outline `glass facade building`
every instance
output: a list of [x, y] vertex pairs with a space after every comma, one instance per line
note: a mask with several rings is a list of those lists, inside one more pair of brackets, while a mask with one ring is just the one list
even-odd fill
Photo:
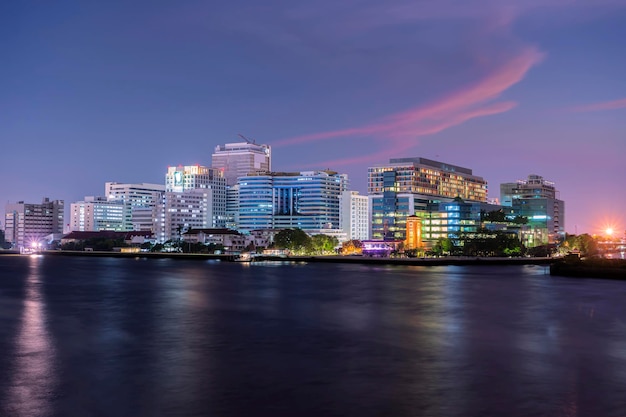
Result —
[[340, 194], [347, 189], [348, 180], [347, 175], [329, 171], [309, 171], [296, 173], [268, 173], [264, 175], [251, 175], [239, 178], [238, 182], [239, 194], [239, 229], [245, 231], [268, 229], [298, 228], [308, 231], [323, 229], [340, 229]]
[[529, 247], [555, 243], [564, 237], [565, 233], [565, 203], [558, 198], [558, 193], [553, 182], [545, 180], [542, 176], [533, 174], [528, 176], [527, 180], [519, 180], [514, 183], [504, 183], [500, 185], [501, 205], [511, 208], [511, 214], [527, 217], [529, 232], [524, 234], [524, 244]]
[[487, 202], [487, 182], [481, 177], [474, 175], [471, 169], [423, 158], [391, 158], [389, 163], [368, 168], [368, 193], [371, 200], [372, 225], [371, 235], [372, 239], [401, 240], [406, 239], [406, 218], [418, 211], [426, 210], [429, 203], [436, 203], [450, 201], [457, 197], [470, 201]]

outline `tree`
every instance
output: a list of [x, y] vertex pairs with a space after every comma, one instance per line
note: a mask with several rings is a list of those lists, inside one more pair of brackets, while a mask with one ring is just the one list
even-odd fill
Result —
[[275, 247], [282, 249], [287, 249], [297, 254], [302, 254], [307, 252], [311, 246], [311, 239], [302, 229], [296, 228], [291, 229], [283, 229], [275, 235], [274, 240]]
[[437, 255], [449, 255], [456, 250], [455, 242], [451, 239], [446, 237], [447, 238], [439, 238], [432, 249], [432, 252]]
[[317, 234], [311, 237], [311, 244], [314, 254], [330, 254], [334, 253], [335, 248], [338, 244], [338, 240], [336, 237], [330, 236], [323, 234]]
[[598, 245], [596, 240], [589, 234], [585, 233], [577, 236], [576, 240], [576, 244], [578, 248], [583, 256], [595, 256], [598, 252]]

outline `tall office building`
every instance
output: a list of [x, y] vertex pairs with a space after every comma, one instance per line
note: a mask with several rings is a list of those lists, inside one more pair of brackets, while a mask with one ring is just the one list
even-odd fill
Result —
[[175, 167], [168, 167], [165, 179], [165, 191], [170, 192], [181, 192], [196, 189], [202, 189], [211, 188], [223, 194], [225, 199], [226, 182], [223, 173], [220, 169], [198, 165], [182, 166], [180, 165]]
[[346, 234], [347, 240], [365, 240], [369, 239], [370, 218], [369, 199], [367, 195], [361, 195], [356, 191], [343, 191], [340, 196], [340, 227]]
[[239, 178], [239, 229], [246, 231], [261, 229], [274, 229], [297, 228], [312, 232], [317, 232], [322, 229], [340, 229], [340, 196], [347, 188], [348, 182], [347, 175], [329, 171], [308, 171], [296, 173], [268, 173], [264, 175], [252, 175]]
[[127, 231], [125, 221], [126, 217], [126, 213], [129, 209], [123, 200], [109, 199], [105, 197], [87, 197], [82, 201], [76, 202], [70, 204], [70, 231]]
[[525, 180], [519, 180], [514, 183], [504, 183], [500, 185], [500, 199], [503, 206], [511, 207], [512, 214], [527, 217], [530, 233], [525, 234], [523, 243], [528, 247], [554, 243], [564, 237], [564, 210], [565, 203], [558, 198], [558, 193], [553, 182], [545, 180], [542, 176], [532, 174]]
[[152, 211], [165, 189], [164, 184], [105, 182], [105, 195], [108, 200], [119, 200], [123, 202], [125, 207], [123, 225], [121, 231], [147, 231], [152, 229]]
[[22, 250], [35, 244], [43, 243], [44, 239], [49, 235], [63, 233], [64, 217], [64, 200], [51, 200], [48, 198], [44, 198], [41, 204], [24, 203], [23, 201], [7, 204], [5, 208], [5, 239], [13, 248]]
[[271, 172], [271, 147], [267, 145], [259, 145], [253, 142], [248, 141], [249, 142], [231, 143], [216, 146], [215, 151], [212, 155], [212, 167], [222, 170], [226, 179], [227, 185], [232, 186], [237, 183], [237, 178], [242, 177], [254, 172]]
[[368, 192], [371, 202], [372, 219], [371, 224], [371, 237], [375, 239], [398, 240], [406, 240], [406, 218], [420, 210], [426, 210], [427, 205], [432, 202], [451, 201], [457, 197], [470, 201], [486, 202], [487, 196], [487, 182], [481, 177], [474, 175], [471, 169], [419, 157], [390, 159], [390, 163], [378, 165], [368, 168]]
[[202, 229], [222, 227], [216, 220], [217, 216], [213, 207], [214, 197], [213, 189], [209, 188], [199, 188], [180, 192], [165, 192], [162, 197], [162, 201], [155, 206], [154, 215], [154, 223], [153, 228], [156, 240], [161, 243], [170, 240], [177, 240], [182, 238], [182, 234], [191, 229]]
[[184, 166], [169, 167], [165, 177], [165, 192], [160, 203], [156, 206], [153, 226], [158, 240], [180, 238], [180, 230], [185, 231], [191, 228], [224, 228], [227, 221], [226, 209], [227, 199], [225, 179], [221, 170], [198, 165]]

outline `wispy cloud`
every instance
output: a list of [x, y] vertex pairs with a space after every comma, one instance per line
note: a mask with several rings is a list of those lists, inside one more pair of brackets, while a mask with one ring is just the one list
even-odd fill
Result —
[[390, 115], [375, 123], [338, 130], [321, 132], [279, 140], [274, 145], [289, 145], [340, 138], [363, 137], [374, 137], [378, 139], [385, 139], [404, 140], [437, 133], [472, 119], [505, 112], [515, 107], [516, 103], [512, 101], [493, 102], [512, 86], [520, 82], [531, 68], [542, 60], [544, 55], [535, 48], [527, 47], [518, 54], [503, 63], [477, 82], [432, 102], [395, 114]]
[[611, 101], [594, 103], [585, 105], [578, 106], [567, 109], [572, 112], [588, 112], [609, 110], [613, 110], [626, 108], [626, 98]]

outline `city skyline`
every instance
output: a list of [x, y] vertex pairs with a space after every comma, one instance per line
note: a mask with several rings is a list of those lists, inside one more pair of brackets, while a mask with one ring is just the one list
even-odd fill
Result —
[[499, 197], [499, 184], [522, 180], [534, 173], [554, 182], [566, 205], [565, 226], [567, 233], [597, 233], [610, 224], [624, 231], [626, 196], [619, 189], [626, 176], [623, 156], [626, 152], [626, 60], [620, 39], [626, 38], [626, 1], [604, 0], [586, 3], [563, 0], [500, 2], [473, 0], [462, 2], [370, 2], [316, 3], [235, 1], [219, 5], [190, 2], [173, 7], [140, 1], [131, 5], [120, 2], [76, 6], [66, 1], [45, 5], [10, 4], [0, 18], [3, 55], [9, 59], [0, 70], [0, 130], [4, 159], [0, 166], [2, 209], [7, 202], [40, 203], [43, 197], [65, 200], [66, 205], [102, 193], [106, 181], [164, 183], [167, 166], [199, 164], [209, 166], [215, 145], [240, 141], [239, 133], [272, 147], [274, 171], [332, 170], [348, 174], [352, 190], [366, 194], [367, 168], [393, 158], [422, 157], [470, 168], [489, 183], [489, 197]]

